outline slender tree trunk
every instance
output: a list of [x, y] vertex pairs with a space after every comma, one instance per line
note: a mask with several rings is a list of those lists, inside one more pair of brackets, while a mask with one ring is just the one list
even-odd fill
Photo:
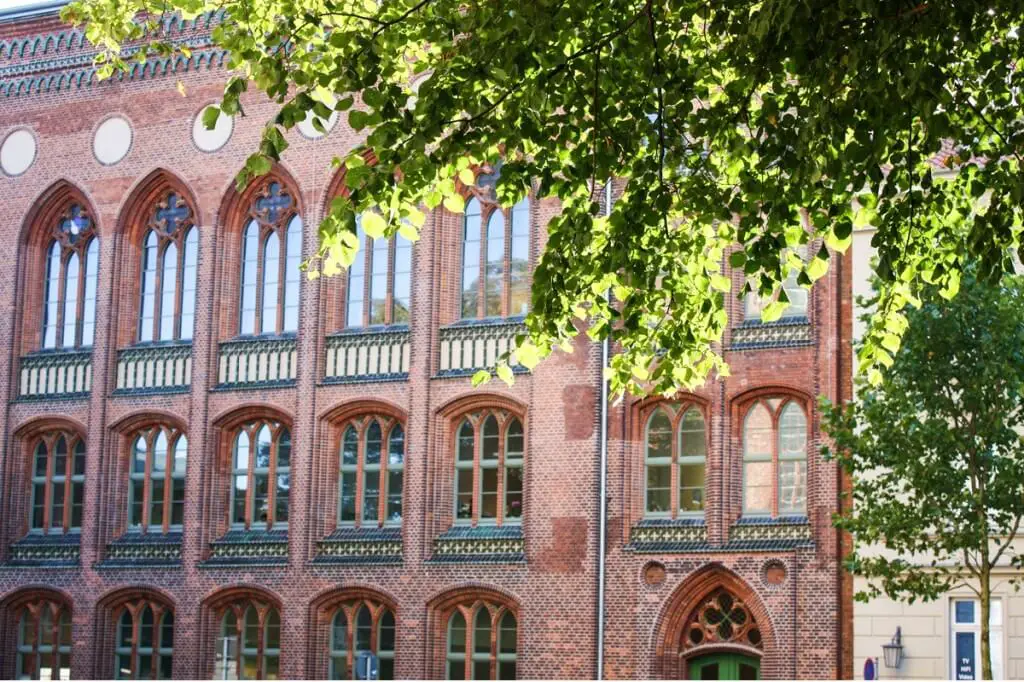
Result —
[[981, 639], [980, 643], [981, 657], [982, 680], [993, 680], [990, 640], [990, 623], [991, 589], [990, 585], [991, 569], [987, 556], [982, 556], [981, 561], [980, 591], [981, 619]]

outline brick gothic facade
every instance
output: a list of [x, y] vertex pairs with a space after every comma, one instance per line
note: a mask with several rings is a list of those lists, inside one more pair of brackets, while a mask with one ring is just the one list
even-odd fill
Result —
[[[264, 674], [322, 679], [331, 669], [331, 625], [339, 610], [354, 624], [365, 607], [374, 646], [384, 652], [390, 617], [394, 623], [393, 672], [399, 678], [445, 677], [450, 622], [461, 617], [492, 632], [479, 670], [509, 674], [513, 651], [520, 678], [595, 677], [599, 532], [600, 348], [583, 340], [507, 388], [498, 381], [474, 391], [468, 377], [517, 331], [515, 317], [460, 323], [463, 217], [436, 210], [413, 249], [409, 323], [369, 328], [347, 324], [348, 278], [293, 278], [282, 254], [300, 238], [306, 256], [316, 248], [315, 227], [341, 183], [329, 174], [330, 159], [358, 142], [342, 120], [320, 140], [291, 133], [291, 147], [271, 177], [237, 193], [232, 182], [273, 107], [252, 95], [223, 147], [208, 153], [193, 139], [193, 120], [217, 97], [224, 79], [223, 56], [204, 39], [205, 20], [170, 29], [194, 46], [191, 61], [152, 62], [111, 83], [97, 84], [90, 76], [91, 48], [51, 14], [0, 21], [0, 139], [5, 140], [0, 195], [3, 264], [0, 274], [0, 389], [5, 407], [0, 415], [0, 678], [16, 674], [18, 645], [51, 666], [50, 654], [19, 636], [20, 619], [41, 627], [67, 657], [75, 678], [110, 677], [119, 645], [129, 668], [147, 675], [149, 664], [180, 678], [210, 678], [225, 617], [244, 620], [249, 606], [263, 640], [248, 655]], [[753, 655], [764, 678], [849, 676], [849, 591], [837, 563], [841, 540], [829, 526], [842, 484], [835, 467], [820, 460], [816, 397], [843, 398], [850, 392], [848, 260], [839, 257], [809, 298], [806, 314], [773, 325], [745, 322], [738, 303], [724, 348], [733, 375], [668, 404], [630, 400], [609, 409], [606, 677], [682, 677], [694, 655], [725, 650]], [[645, 518], [644, 428], [655, 408], [677, 418], [688, 405], [701, 411], [706, 455], [703, 514]], [[751, 409], [765, 410], [767, 472], [780, 466], [780, 412], [787, 403], [806, 416], [806, 509], [789, 514], [779, 487], [767, 489], [765, 516], [743, 516], [744, 422]], [[492, 415], [501, 428], [498, 500], [459, 503], [468, 519], [453, 520], [458, 471], [485, 487], [487, 467], [455, 465], [460, 430], [467, 416], [478, 441]], [[395, 425], [404, 435], [400, 524], [339, 521], [339, 480], [339, 454], [349, 425], [356, 440], [350, 479], [369, 518], [394, 518], [396, 501], [372, 492], [397, 471]], [[144, 634], [118, 639], [117, 623], [136, 629], [151, 616], [173, 634], [173, 657], [148, 659]], [[529, 208], [528, 259], [536, 263], [555, 203], [533, 200]], [[243, 276], [251, 220], [263, 239], [274, 232], [277, 252]], [[376, 418], [391, 470], [378, 479], [364, 456]], [[178, 251], [160, 269], [143, 264], [151, 227]], [[728, 632], [709, 625], [696, 645], [693, 619], [716, 607], [733, 623]], [[249, 468], [233, 449], [241, 429], [266, 456]], [[514, 498], [516, 449], [522, 452], [522, 497]], [[683, 506], [674, 465], [670, 508]], [[299, 215], [306, 228], [288, 240], [290, 216]], [[157, 325], [156, 342], [139, 343], [144, 325]], [[269, 450], [258, 446], [260, 423], [274, 436]], [[181, 319], [193, 294], [194, 320]], [[237, 334], [254, 323], [263, 336]], [[403, 292], [388, 288], [387, 309]], [[50, 268], [54, 235], [61, 254]], [[148, 286], [151, 309], [139, 319]], [[523, 216], [504, 216], [522, 232]], [[514, 239], [506, 235], [506, 272]], [[397, 260], [394, 248], [379, 263]]]

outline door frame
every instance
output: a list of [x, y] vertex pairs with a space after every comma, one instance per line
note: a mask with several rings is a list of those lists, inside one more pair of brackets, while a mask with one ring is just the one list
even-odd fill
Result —
[[761, 679], [761, 657], [746, 651], [741, 651], [726, 649], [718, 649], [705, 652], [698, 652], [685, 658], [684, 664], [686, 679], [698, 679], [692, 674], [705, 664], [724, 663], [729, 664], [726, 668], [728, 676], [721, 677], [718, 679], [738, 679], [738, 667], [740, 663], [746, 663], [754, 665], [757, 670], [757, 679]]

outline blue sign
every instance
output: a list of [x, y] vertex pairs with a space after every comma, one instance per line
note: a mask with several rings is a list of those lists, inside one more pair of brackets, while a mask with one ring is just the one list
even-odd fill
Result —
[[360, 680], [375, 680], [379, 679], [379, 664], [378, 657], [370, 652], [363, 651], [358, 654], [355, 661], [355, 679]]
[[975, 633], [971, 632], [956, 632], [955, 649], [956, 658], [955, 661], [955, 678], [958, 680], [972, 680], [976, 679], [975, 644]]
[[877, 678], [876, 665], [874, 659], [869, 657], [865, 660], [863, 676], [864, 680], [876, 680]]

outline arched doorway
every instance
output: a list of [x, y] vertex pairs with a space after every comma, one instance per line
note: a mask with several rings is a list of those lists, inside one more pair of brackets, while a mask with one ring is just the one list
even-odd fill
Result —
[[657, 633], [653, 674], [660, 679], [750, 679], [773, 678], [786, 675], [779, 668], [773, 624], [763, 604], [746, 582], [724, 567], [716, 565], [697, 571], [679, 585], [664, 606]]

